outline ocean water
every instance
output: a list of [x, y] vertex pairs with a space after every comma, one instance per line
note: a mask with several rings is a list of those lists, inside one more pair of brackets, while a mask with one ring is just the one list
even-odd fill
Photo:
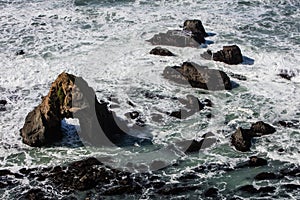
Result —
[[[299, 191], [285, 191], [279, 188], [281, 184], [290, 183], [300, 184], [300, 179], [286, 180], [277, 183], [255, 182], [251, 177], [264, 170], [277, 170], [290, 165], [300, 165], [299, 129], [276, 127], [277, 133], [256, 140], [249, 153], [240, 153], [230, 146], [230, 137], [237, 127], [249, 128], [251, 123], [261, 120], [271, 124], [279, 120], [300, 120], [300, 65], [300, 0], [254, 0], [250, 1], [242, 0], [197, 0], [170, 0], [158, 1], [136, 0], [18, 0], [14, 1], [2, 0], [0, 4], [0, 98], [8, 101], [4, 111], [0, 111], [0, 168], [16, 171], [23, 167], [52, 166], [62, 164], [92, 156], [114, 156], [116, 165], [121, 166], [127, 162], [142, 163], [158, 157], [171, 163], [183, 160], [178, 167], [166, 170], [167, 176], [175, 177], [201, 164], [213, 163], [235, 165], [246, 160], [249, 156], [257, 155], [270, 161], [268, 167], [224, 174], [217, 172], [199, 175], [199, 181], [207, 185], [219, 188], [225, 200], [234, 194], [228, 192], [245, 184], [274, 185], [278, 188], [273, 198], [277, 196], [288, 199], [300, 199]], [[112, 96], [117, 99], [120, 107], [113, 109], [119, 117], [126, 121], [125, 113], [132, 110], [127, 101], [133, 101], [146, 123], [146, 128], [137, 134], [143, 136], [152, 135], [154, 143], [158, 146], [165, 146], [177, 140], [198, 138], [210, 131], [216, 135], [219, 141], [212, 147], [194, 155], [173, 157], [152, 147], [97, 149], [80, 146], [73, 136], [75, 131], [80, 129], [77, 119], [67, 119], [63, 124], [63, 130], [68, 137], [64, 143], [45, 148], [32, 148], [22, 143], [19, 130], [23, 125], [26, 114], [41, 102], [41, 97], [46, 95], [52, 82], [63, 71], [83, 77], [95, 91], [99, 100]], [[212, 68], [244, 75], [248, 78], [246, 82], [231, 78], [237, 85], [232, 91], [206, 91], [176, 84], [163, 78], [162, 73], [166, 66], [180, 65], [183, 61], [191, 61]], [[215, 34], [207, 38], [210, 42], [197, 48], [188, 48], [166, 47], [178, 56], [169, 58], [150, 55], [149, 52], [154, 46], [147, 42], [154, 34], [180, 28], [186, 19], [200, 19], [207, 32]], [[150, 99], [145, 97], [145, 92], [180, 98], [190, 94], [202, 99], [210, 99], [215, 104], [212, 109], [213, 119], [206, 119], [204, 111], [183, 120], [178, 120], [164, 116], [162, 122], [156, 122], [151, 119], [151, 114], [176, 110], [180, 105], [170, 98], [162, 99]], [[208, 49], [215, 51], [220, 50], [223, 45], [237, 44], [241, 49], [244, 56], [254, 60], [254, 63], [246, 63], [230, 66], [223, 63], [204, 60], [200, 55]], [[278, 76], [282, 69], [297, 75], [289, 81]], [[17, 188], [6, 191], [0, 191], [1, 199], [8, 199]], [[25, 55], [15, 56], [18, 50], [24, 50]], [[277, 151], [284, 148], [284, 153]]]

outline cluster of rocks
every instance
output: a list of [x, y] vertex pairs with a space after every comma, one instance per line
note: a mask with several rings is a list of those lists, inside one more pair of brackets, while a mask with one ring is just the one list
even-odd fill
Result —
[[[128, 126], [116, 116], [114, 112], [108, 109], [108, 103], [98, 101], [94, 91], [82, 78], [66, 73], [61, 73], [52, 84], [48, 94], [42, 100], [41, 104], [34, 108], [27, 116], [20, 133], [24, 143], [34, 147], [46, 146], [61, 140], [63, 136], [61, 129], [61, 120], [65, 118], [78, 118], [81, 126], [80, 136], [85, 144], [96, 146], [119, 146], [139, 144], [152, 144], [151, 138], [141, 138], [126, 134]], [[214, 187], [210, 188], [205, 187], [201, 184], [188, 182], [199, 178], [198, 173], [205, 173], [218, 170], [228, 172], [246, 168], [267, 166], [268, 161], [253, 155], [249, 160], [236, 166], [222, 165], [218, 164], [202, 165], [191, 170], [195, 173], [185, 174], [177, 178], [178, 183], [165, 184], [170, 180], [164, 180], [155, 173], [132, 173], [119, 169], [114, 169], [104, 165], [96, 158], [90, 158], [72, 163], [66, 166], [59, 166], [36, 169], [22, 169], [17, 173], [13, 173], [8, 170], [0, 170], [0, 188], [5, 188], [17, 183], [9, 177], [20, 179], [25, 177], [42, 182], [46, 180], [58, 191], [67, 190], [71, 193], [75, 191], [85, 191], [93, 189], [99, 196], [106, 195], [142, 194], [146, 190], [152, 190], [155, 195], [175, 195], [197, 190], [204, 190], [202, 197], [219, 198], [221, 191]], [[231, 81], [227, 74], [220, 70], [213, 69], [190, 62], [185, 62], [180, 66], [166, 67], [163, 72], [163, 77], [180, 84], [186, 84], [190, 86], [207, 90], [232, 90]], [[180, 47], [196, 47], [206, 42], [204, 38], [208, 36], [200, 20], [188, 20], [184, 22], [182, 30], [173, 30], [158, 34], [149, 40], [154, 45], [166, 45]], [[271, 134], [276, 131], [274, 127], [261, 121], [251, 124], [251, 129], [238, 128], [231, 138], [231, 144], [238, 150], [243, 152], [250, 151], [253, 138]], [[188, 95], [186, 99], [176, 99], [184, 106], [178, 110], [164, 113], [174, 118], [184, 119], [200, 111], [206, 107], [211, 107], [213, 103], [209, 100], [200, 101], [196, 96]], [[238, 64], [244, 62], [239, 46], [232, 46], [224, 46], [222, 50], [213, 53], [209, 50], [201, 56], [206, 59], [223, 62], [229, 64]], [[211, 147], [218, 141], [213, 133], [206, 133], [198, 140], [187, 140], [176, 142], [174, 146], [187, 154], [198, 152], [202, 149]], [[278, 179], [288, 176], [299, 176], [299, 167], [292, 170], [281, 171], [276, 174], [270, 173], [261, 173], [254, 176], [255, 180]], [[257, 188], [252, 185], [245, 185], [232, 192], [233, 194], [237, 191], [251, 193], [274, 193], [275, 189], [269, 186]], [[42, 199], [47, 195], [47, 191], [42, 188], [35, 188], [24, 194], [24, 199]], [[136, 111], [131, 111], [125, 114], [130, 119], [135, 120], [140, 127], [145, 125], [140, 113]], [[165, 56], [176, 56], [166, 48], [156, 47], [149, 54]], [[148, 98], [167, 98], [161, 95], [147, 92], [143, 95]], [[247, 80], [243, 75], [229, 73], [230, 76], [240, 80]], [[280, 121], [279, 125], [287, 127], [293, 126], [288, 122]], [[7, 102], [0, 100], [0, 105], [4, 107]], [[299, 189], [298, 185], [285, 187]], [[133, 107], [136, 106], [131, 102], [127, 103]]]
[[256, 137], [260, 137], [266, 135], [276, 132], [276, 129], [272, 126], [268, 124], [261, 121], [259, 121], [251, 125], [251, 128], [249, 129], [238, 128], [236, 132], [231, 136], [231, 142], [233, 146], [235, 146], [236, 149], [243, 152], [250, 151], [252, 138]]
[[[57, 198], [56, 194], [60, 194], [64, 190], [64, 196], [70, 198], [74, 192], [91, 191], [85, 194], [90, 198], [101, 198], [109, 196], [122, 195], [137, 195], [141, 196], [146, 189], [154, 198], [162, 195], [167, 198], [169, 196], [179, 195], [188, 192], [192, 193], [198, 191], [198, 197], [210, 197], [219, 198], [241, 193], [241, 196], [255, 195], [262, 196], [275, 193], [275, 187], [271, 185], [258, 187], [253, 185], [249, 185], [239, 186], [231, 191], [226, 191], [226, 194], [222, 194], [223, 192], [217, 188], [207, 186], [198, 181], [200, 178], [199, 173], [211, 173], [216, 171], [230, 174], [238, 170], [246, 170], [253, 167], [257, 168], [266, 166], [268, 162], [260, 157], [252, 156], [246, 161], [236, 166], [231, 166], [227, 164], [222, 164], [214, 163], [201, 165], [191, 169], [175, 178], [176, 182], [170, 182], [170, 178], [163, 177], [160, 172], [148, 173], [133, 173], [123, 170], [110, 168], [98, 160], [102, 159], [92, 157], [78, 161], [65, 165], [43, 168], [23, 168], [16, 172], [12, 172], [9, 170], [0, 170], [0, 188], [5, 189], [19, 183], [25, 178], [30, 182], [35, 184], [34, 188], [29, 189], [25, 188], [21, 195], [23, 199], [53, 199]], [[266, 172], [262, 171], [253, 177], [253, 181], [273, 180], [278, 181], [295, 177], [299, 177], [300, 172], [300, 168], [295, 166], [289, 166], [288, 168], [284, 168], [276, 172]], [[300, 186], [296, 184], [286, 184], [281, 186], [288, 190], [298, 190]], [[54, 188], [54, 191], [49, 190], [46, 188]]]

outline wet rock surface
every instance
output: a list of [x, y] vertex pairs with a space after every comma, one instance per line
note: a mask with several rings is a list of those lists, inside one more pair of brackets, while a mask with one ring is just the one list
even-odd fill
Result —
[[202, 44], [205, 43], [205, 39], [208, 35], [205, 30], [200, 20], [186, 20], [183, 26], [183, 30], [170, 30], [165, 33], [161, 33], [154, 35], [151, 39], [147, 40], [149, 42], [154, 45], [163, 45], [181, 47], [199, 47], [201, 43]]
[[211, 69], [205, 66], [201, 66], [194, 63], [188, 62], [184, 62], [181, 66], [169, 67], [165, 68], [163, 72], [163, 76], [167, 79], [171, 80], [177, 83], [189, 85], [193, 87], [200, 88], [208, 90], [229, 90], [233, 89], [231, 84], [230, 79], [226, 74], [225, 72], [219, 70]]
[[223, 49], [214, 53], [213, 53], [209, 50], [203, 54], [201, 56], [206, 59], [211, 60], [223, 62], [230, 65], [239, 64], [243, 62], [243, 57], [240, 49], [237, 45], [233, 45], [231, 46], [223, 46]]
[[252, 137], [251, 135], [251, 131], [246, 129], [240, 128], [238, 128], [236, 132], [231, 136], [231, 142], [233, 146], [235, 146], [236, 149], [243, 152], [250, 151]]
[[276, 129], [270, 125], [266, 123], [263, 122], [263, 121], [259, 121], [251, 125], [251, 130], [254, 134], [254, 136], [258, 137], [260, 136], [272, 134], [276, 132]]
[[253, 137], [260, 137], [266, 135], [272, 134], [276, 132], [276, 129], [272, 126], [264, 122], [260, 121], [257, 122], [252, 124], [250, 129], [248, 129], [238, 128], [236, 132], [231, 136], [231, 144], [238, 150], [243, 152], [250, 151], [251, 143]]
[[150, 39], [146, 41], [150, 42], [153, 45], [163, 45], [167, 46], [184, 47], [194, 47], [196, 48], [200, 46], [200, 44], [205, 43], [205, 39], [203, 38], [199, 38], [197, 35], [196, 37], [187, 32], [180, 30], [170, 30], [165, 33], [160, 33], [155, 35]]
[[62, 137], [61, 128], [61, 120], [65, 118], [78, 118], [82, 129], [80, 136], [87, 145], [102, 146], [113, 146], [132, 145], [137, 142], [139, 143], [148, 139], [142, 139], [126, 134], [123, 130], [127, 131], [127, 125], [118, 119], [112, 111], [108, 110], [108, 104], [104, 102], [99, 103], [93, 89], [88, 86], [87, 82], [80, 77], [76, 77], [70, 74], [62, 73], [58, 77], [52, 84], [47, 96], [43, 98], [42, 103], [27, 115], [24, 126], [20, 131], [20, 133], [24, 143], [34, 147], [38, 147], [52, 144], [53, 142], [60, 141]]
[[175, 54], [174, 54], [170, 51], [168, 49], [159, 47], [156, 47], [150, 51], [150, 54], [164, 56], [175, 56]]

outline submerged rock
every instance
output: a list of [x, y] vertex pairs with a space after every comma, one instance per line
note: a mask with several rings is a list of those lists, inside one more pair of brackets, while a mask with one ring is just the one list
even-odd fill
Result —
[[24, 143], [33, 146], [38, 147], [51, 144], [52, 143], [58, 141], [62, 138], [61, 126], [61, 120], [65, 118], [78, 118], [81, 126], [81, 131], [79, 134], [86, 144], [91, 144], [97, 146], [113, 146], [132, 145], [135, 143], [144, 140], [126, 134], [127, 126], [115, 116], [115, 114], [109, 110], [106, 102], [99, 103], [93, 89], [80, 77], [65, 73], [61, 73], [58, 77], [52, 84], [47, 96], [43, 98], [42, 103], [27, 115], [24, 126], [20, 131], [20, 133]]
[[172, 52], [165, 48], [157, 47], [156, 47], [150, 51], [150, 54], [164, 56], [175, 56]]
[[200, 88], [208, 90], [229, 90], [233, 89], [231, 84], [230, 79], [226, 74], [225, 72], [219, 70], [213, 69], [209, 69], [209, 68], [205, 66], [201, 66], [194, 63], [189, 62], [185, 62], [179, 67], [180, 66], [170, 67], [166, 67], [164, 71], [163, 72], [163, 76], [167, 79], [169, 79], [175, 82], [183, 84], [188, 84], [192, 86], [193, 87]]
[[267, 180], [276, 179], [280, 178], [280, 176], [275, 174], [276, 173], [270, 172], [263, 172], [261, 173], [260, 173], [255, 176], [255, 180]]
[[236, 45], [231, 45], [233, 46], [223, 46], [223, 49], [214, 53], [213, 53], [209, 50], [203, 54], [201, 56], [206, 59], [211, 60], [218, 61], [233, 65], [235, 64], [239, 64], [243, 62], [243, 56], [242, 56], [240, 48]]
[[184, 105], [184, 108], [182, 108], [179, 110], [170, 112], [167, 112], [168, 115], [179, 119], [184, 119], [189, 117], [200, 111], [204, 108], [204, 105], [200, 102], [198, 98], [192, 95], [187, 95], [186, 99], [180, 98], [178, 99], [180, 103]]

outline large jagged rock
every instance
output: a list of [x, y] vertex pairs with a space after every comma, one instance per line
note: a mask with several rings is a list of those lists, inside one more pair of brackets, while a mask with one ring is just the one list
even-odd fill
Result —
[[205, 43], [205, 39], [208, 35], [205, 31], [205, 30], [200, 20], [186, 20], [183, 26], [183, 30], [170, 30], [165, 33], [160, 33], [155, 35], [150, 39], [146, 41], [150, 42], [154, 45], [163, 45], [181, 47], [199, 47], [201, 43], [202, 44]]
[[232, 85], [231, 84], [230, 79], [226, 74], [225, 72], [219, 70], [213, 69], [209, 69], [209, 68], [205, 66], [201, 66], [194, 63], [189, 62], [185, 62], [179, 67], [180, 66], [170, 67], [166, 67], [162, 75], [166, 78], [181, 84], [188, 84], [192, 86], [193, 87], [200, 88], [208, 90], [224, 90], [224, 89], [228, 90], [232, 89]]
[[61, 121], [64, 118], [72, 117], [72, 112], [70, 112], [72, 102], [72, 96], [71, 91], [75, 81], [75, 76], [65, 73], [61, 73], [58, 77], [55, 82], [52, 83], [51, 87], [47, 96], [43, 98], [42, 103], [27, 115], [24, 126], [20, 131], [24, 143], [35, 147], [39, 147], [60, 140], [62, 136], [60, 129]]
[[236, 45], [231, 45], [233, 46], [223, 46], [223, 50], [218, 51], [215, 53], [213, 53], [209, 50], [203, 54], [201, 56], [206, 59], [211, 60], [223, 62], [230, 65], [239, 64], [243, 62], [243, 56], [242, 56], [240, 48]]
[[51, 144], [52, 143], [58, 141], [62, 138], [61, 127], [61, 120], [65, 118], [78, 118], [81, 126], [81, 131], [79, 134], [83, 142], [97, 146], [113, 146], [130, 145], [136, 142], [141, 142], [144, 140], [126, 134], [127, 128], [126, 124], [122, 123], [107, 107], [107, 103], [99, 103], [93, 89], [80, 77], [65, 73], [61, 73], [58, 77], [52, 84], [47, 96], [43, 98], [42, 103], [27, 115], [24, 126], [20, 131], [20, 133], [24, 143], [34, 147], [38, 147]]

